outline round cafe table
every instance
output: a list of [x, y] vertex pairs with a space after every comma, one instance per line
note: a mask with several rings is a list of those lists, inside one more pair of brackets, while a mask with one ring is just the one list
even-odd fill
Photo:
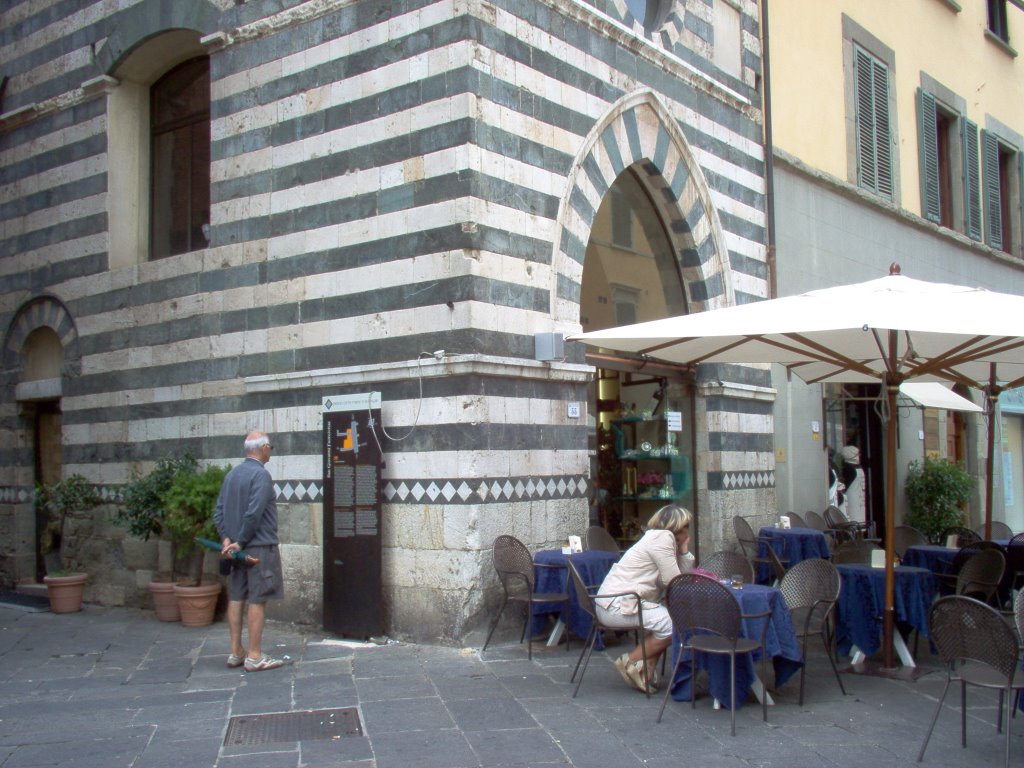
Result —
[[[570, 559], [579, 572], [585, 583], [596, 591], [613, 565], [621, 557], [621, 553], [601, 550], [587, 550], [567, 555], [559, 549], [539, 550], [534, 556], [534, 563], [557, 567], [535, 568], [536, 585], [535, 590], [541, 593], [561, 592], [567, 590], [569, 595], [568, 630], [581, 639], [588, 637], [591, 625], [590, 617], [580, 606], [570, 580], [566, 563]], [[551, 614], [560, 612], [559, 604], [538, 604], [533, 607], [531, 630], [534, 634], [542, 631]], [[557, 644], [565, 627], [560, 618], [549, 636], [548, 644]], [[603, 645], [599, 635], [595, 648], [602, 649]]]

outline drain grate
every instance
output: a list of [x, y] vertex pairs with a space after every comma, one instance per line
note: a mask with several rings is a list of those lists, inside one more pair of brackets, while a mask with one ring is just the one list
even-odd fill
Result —
[[244, 746], [280, 742], [329, 739], [345, 736], [361, 736], [362, 732], [358, 712], [355, 707], [298, 712], [235, 716], [230, 719], [224, 742], [224, 746]]

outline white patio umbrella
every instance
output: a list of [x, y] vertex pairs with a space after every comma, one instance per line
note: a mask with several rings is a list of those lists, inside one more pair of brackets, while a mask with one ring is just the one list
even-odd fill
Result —
[[[885, 389], [888, 414], [895, 414], [898, 389], [905, 381], [946, 381], [986, 389], [991, 400], [995, 389], [1019, 385], [1024, 379], [1024, 297], [963, 286], [925, 282], [900, 275], [898, 265], [892, 265], [889, 276], [867, 282], [817, 290], [793, 296], [579, 334], [569, 338], [602, 348], [680, 364], [715, 363], [779, 363], [806, 382], [880, 383]], [[892, 640], [894, 609], [893, 542], [895, 503], [897, 423], [888, 417], [885, 528], [886, 533], [885, 664], [892, 667]], [[987, 493], [986, 532], [991, 515], [991, 487]], [[992, 472], [990, 446], [989, 479]]]

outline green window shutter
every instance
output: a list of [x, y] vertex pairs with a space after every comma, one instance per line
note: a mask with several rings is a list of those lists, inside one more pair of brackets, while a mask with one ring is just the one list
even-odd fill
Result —
[[941, 219], [938, 154], [937, 117], [936, 101], [934, 96], [918, 88], [918, 138], [922, 216], [932, 222], [939, 223]]
[[961, 121], [961, 136], [963, 148], [965, 215], [966, 234], [973, 239], [981, 241], [982, 236], [981, 198], [978, 135], [978, 125], [964, 117]]
[[892, 149], [891, 145], [888, 90], [888, 72], [885, 65], [860, 48], [854, 47], [854, 74], [857, 110], [856, 115], [858, 182], [860, 186], [891, 198], [893, 189]]
[[891, 199], [893, 195], [893, 177], [892, 144], [889, 109], [888, 82], [888, 68], [880, 62], [874, 60], [872, 70], [875, 95], [875, 114], [876, 126], [878, 189], [879, 193]]
[[999, 250], [1003, 249], [1002, 234], [1003, 230], [1000, 181], [999, 150], [999, 145], [995, 135], [982, 129], [981, 136], [983, 179], [982, 177], [985, 207], [985, 242], [992, 247]]

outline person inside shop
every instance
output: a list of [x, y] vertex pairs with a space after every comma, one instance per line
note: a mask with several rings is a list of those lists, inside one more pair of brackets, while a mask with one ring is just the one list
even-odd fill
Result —
[[[667, 505], [658, 510], [648, 521], [642, 537], [624, 553], [608, 574], [601, 585], [598, 594], [637, 592], [642, 605], [644, 633], [640, 645], [616, 659], [614, 665], [627, 684], [645, 693], [656, 691], [655, 670], [660, 657], [671, 644], [672, 622], [663, 600], [666, 587], [679, 574], [693, 569], [694, 557], [689, 551], [691, 512], [677, 505]], [[600, 621], [612, 628], [634, 629], [636, 625], [637, 606], [635, 597], [615, 597], [596, 600], [596, 608]], [[644, 650], [648, 665], [644, 667]]]

